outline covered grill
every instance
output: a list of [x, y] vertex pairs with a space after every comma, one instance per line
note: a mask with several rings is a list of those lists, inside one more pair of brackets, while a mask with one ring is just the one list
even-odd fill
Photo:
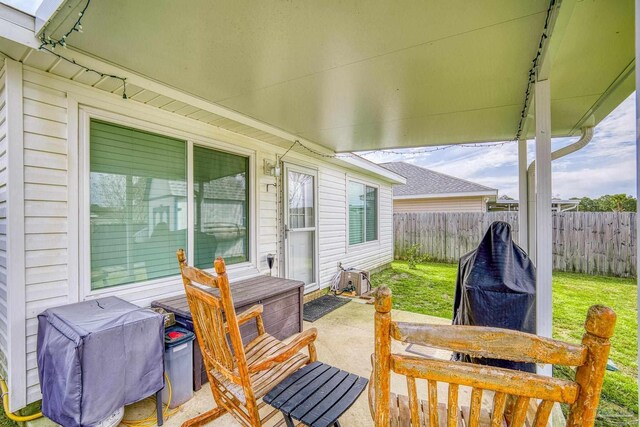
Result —
[[77, 427], [97, 424], [118, 409], [155, 393], [164, 387], [163, 374], [163, 316], [147, 309], [143, 309], [115, 297], [108, 297], [49, 309], [38, 315], [38, 330], [37, 353], [40, 383], [43, 397], [41, 412], [52, 420], [67, 427]]
[[[453, 323], [457, 325], [467, 325], [497, 327], [532, 333], [535, 333], [535, 308], [536, 274], [535, 267], [523, 249], [513, 242], [510, 225], [504, 222], [497, 221], [491, 224], [479, 245], [475, 250], [461, 257], [459, 264], [454, 304]], [[534, 372], [536, 367], [532, 364], [487, 359], [473, 359], [472, 362], [507, 368]], [[453, 358], [470, 360], [467, 356], [459, 354]]]

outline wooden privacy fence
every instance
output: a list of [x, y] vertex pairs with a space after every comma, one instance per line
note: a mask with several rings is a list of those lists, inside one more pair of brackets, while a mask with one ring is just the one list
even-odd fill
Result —
[[[553, 212], [553, 261], [555, 270], [625, 277], [636, 277], [636, 213], [582, 212]], [[495, 221], [504, 221], [510, 223], [512, 227], [514, 241], [519, 242], [518, 212], [490, 212], [487, 213], [394, 213], [394, 252], [396, 259], [406, 258], [408, 249], [415, 244], [420, 244], [418, 254], [425, 256], [434, 261], [449, 262], [457, 262], [461, 256], [475, 248], [491, 223]]]

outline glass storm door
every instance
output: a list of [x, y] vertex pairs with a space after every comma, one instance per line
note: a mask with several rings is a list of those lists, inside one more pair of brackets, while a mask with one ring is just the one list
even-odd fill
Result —
[[305, 285], [305, 293], [318, 288], [316, 277], [316, 241], [317, 237], [316, 226], [316, 187], [317, 175], [315, 171], [293, 166], [288, 164], [285, 168], [285, 184], [284, 193], [285, 203], [284, 222], [286, 255], [285, 260], [285, 269], [287, 278], [304, 281]]

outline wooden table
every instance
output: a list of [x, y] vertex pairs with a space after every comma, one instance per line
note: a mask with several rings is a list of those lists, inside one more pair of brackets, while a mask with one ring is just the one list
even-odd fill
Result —
[[[304, 282], [269, 276], [258, 276], [253, 278], [231, 283], [230, 286], [236, 312], [240, 313], [256, 304], [262, 304], [264, 308], [263, 315], [263, 320], [266, 332], [278, 339], [283, 340], [296, 333], [303, 332], [303, 310]], [[183, 293], [177, 296], [151, 302], [151, 307], [159, 307], [175, 314], [177, 323], [193, 332], [193, 322], [186, 297]], [[200, 390], [202, 383], [207, 381], [199, 345], [195, 344], [194, 349], [194, 390]], [[254, 322], [250, 322], [240, 327], [243, 342], [246, 344], [257, 336], [257, 330]], [[209, 293], [218, 296], [220, 292], [216, 289], [206, 289]]]
[[293, 418], [308, 426], [317, 427], [340, 426], [338, 419], [357, 399], [363, 391], [368, 383], [367, 379], [320, 362], [314, 362], [293, 373], [270, 391], [262, 400], [281, 411], [288, 426], [293, 427]]

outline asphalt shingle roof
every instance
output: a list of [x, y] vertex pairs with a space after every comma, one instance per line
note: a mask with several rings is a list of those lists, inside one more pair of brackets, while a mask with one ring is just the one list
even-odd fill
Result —
[[475, 183], [404, 162], [390, 162], [379, 165], [406, 178], [406, 184], [393, 186], [394, 197], [401, 196], [462, 193], [477, 192], [495, 192], [498, 190]]

